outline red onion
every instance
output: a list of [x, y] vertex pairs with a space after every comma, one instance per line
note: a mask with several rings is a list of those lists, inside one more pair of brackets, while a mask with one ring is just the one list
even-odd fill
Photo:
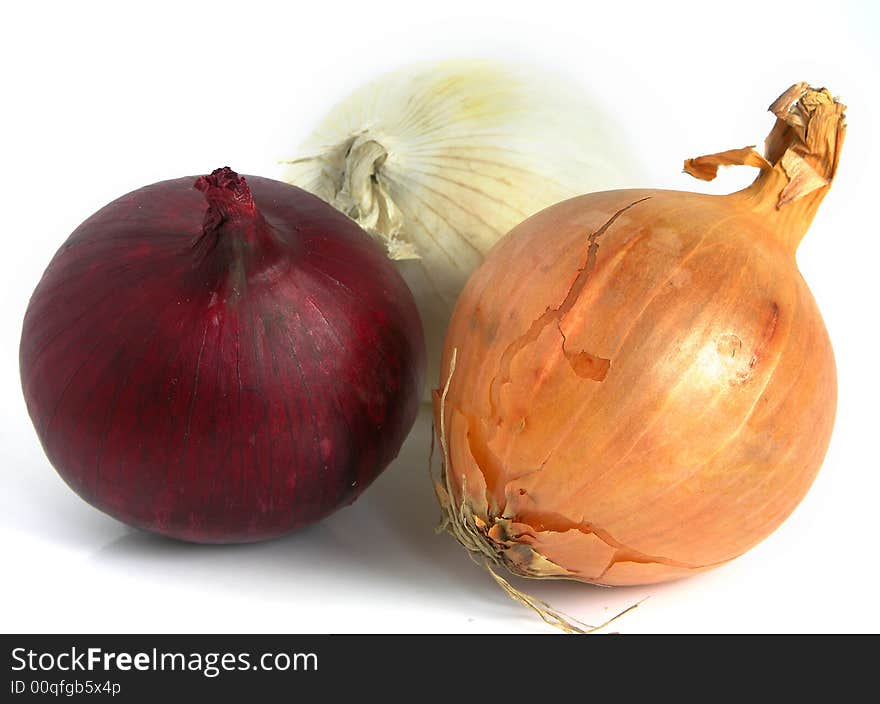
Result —
[[55, 255], [34, 292], [25, 317], [20, 352], [22, 383], [28, 409], [48, 458], [68, 484], [87, 502], [128, 524], [176, 538], [201, 542], [246, 542], [278, 536], [319, 519], [355, 499], [395, 457], [416, 416], [424, 374], [424, 341], [413, 297], [382, 251], [355, 223], [307, 192], [275, 180], [239, 175], [225, 167], [205, 177], [168, 180], [139, 189], [107, 205], [79, 226]]

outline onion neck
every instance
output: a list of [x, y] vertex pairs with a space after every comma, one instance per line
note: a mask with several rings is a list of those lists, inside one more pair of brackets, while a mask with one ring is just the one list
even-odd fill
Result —
[[833, 97], [827, 89], [815, 89], [803, 82], [790, 87], [768, 109], [776, 115], [777, 120], [765, 143], [765, 153], [762, 157], [751, 146], [687, 160], [684, 167], [686, 172], [705, 180], [713, 179], [721, 165], [744, 165], [758, 166], [762, 172], [750, 186], [729, 196], [740, 208], [757, 214], [766, 222], [782, 246], [793, 255], [812, 221], [835, 176], [845, 135], [845, 106]]
[[419, 255], [415, 246], [410, 240], [404, 227], [404, 218], [393, 197], [386, 174], [389, 167], [388, 160], [392, 155], [385, 136], [366, 129], [355, 134], [316, 155], [285, 162], [291, 164], [314, 162], [321, 175], [320, 182], [309, 187], [312, 192], [352, 219], [383, 246], [388, 257], [393, 260], [417, 259]]
[[340, 161], [341, 171], [338, 187], [330, 204], [348, 215], [385, 247], [387, 255], [393, 260], [409, 259], [417, 256], [414, 247], [402, 237], [403, 217], [388, 191], [382, 171], [390, 152], [380, 141], [378, 136], [365, 132], [352, 138], [339, 147], [344, 150], [344, 158]]
[[830, 184], [825, 185], [796, 200], [779, 206], [779, 196], [791, 181], [783, 169], [778, 165], [771, 170], [762, 172], [752, 184], [744, 189], [728, 196], [737, 201], [744, 208], [757, 215], [766, 223], [776, 240], [780, 242], [785, 250], [794, 255], [799, 245], [811, 224], [823, 199], [828, 192]]
[[212, 278], [226, 279], [233, 290], [240, 292], [249, 279], [265, 275], [275, 269], [283, 259], [285, 247], [283, 241], [257, 208], [245, 179], [228, 167], [222, 167], [196, 180], [193, 187], [202, 192], [208, 205], [203, 219], [202, 232], [194, 247], [197, 265], [206, 266]]

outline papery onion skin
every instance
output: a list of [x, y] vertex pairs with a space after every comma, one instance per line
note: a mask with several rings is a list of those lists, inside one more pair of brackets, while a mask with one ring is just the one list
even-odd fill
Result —
[[[750, 189], [726, 197], [657, 190], [613, 191], [582, 196], [551, 207], [522, 223], [495, 247], [461, 294], [445, 344], [441, 388], [435, 394], [435, 412], [445, 464], [437, 490], [450, 531], [470, 550], [488, 562], [523, 576], [572, 579], [610, 585], [644, 584], [683, 577], [733, 559], [766, 537], [794, 510], [814, 480], [830, 441], [836, 405], [836, 373], [832, 348], [818, 308], [795, 263], [795, 251], [833, 177], [843, 133], [843, 105], [819, 108], [811, 136], [821, 145], [805, 158], [825, 180], [822, 186], [803, 181], [792, 203], [782, 201], [789, 191], [792, 153], [801, 143], [792, 134], [787, 103], [768, 144], [766, 168]], [[743, 163], [754, 158], [743, 149], [703, 159], [716, 163]], [[793, 99], [816, 96], [803, 87]]]
[[79, 226], [56, 254], [34, 292], [25, 316], [20, 351], [22, 384], [28, 409], [48, 458], [65, 481], [88, 503], [133, 526], [183, 540], [213, 543], [244, 542], [276, 537], [318, 520], [355, 499], [397, 454], [416, 416], [424, 371], [424, 343], [412, 295], [379, 248], [358, 226], [309, 193], [280, 182], [219, 169], [210, 176], [163, 181], [135, 191], [107, 205]]

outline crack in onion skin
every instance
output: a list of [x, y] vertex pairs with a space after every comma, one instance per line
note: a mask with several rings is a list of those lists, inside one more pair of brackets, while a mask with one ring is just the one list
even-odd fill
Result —
[[396, 455], [417, 414], [425, 368], [424, 342], [413, 296], [380, 247], [352, 221], [312, 195], [285, 183], [219, 169], [206, 178], [189, 177], [157, 183], [130, 193], [104, 207], [78, 227], [54, 257], [35, 290], [25, 316], [20, 350], [21, 378], [28, 409], [49, 460], [72, 489], [92, 505], [130, 525], [183, 540], [214, 543], [247, 542], [279, 536], [320, 519], [359, 496]]
[[[548, 208], [515, 228], [499, 243], [470, 280], [457, 304], [445, 343], [440, 393], [435, 393], [435, 417], [445, 457], [437, 492], [449, 531], [478, 558], [522, 576], [569, 579], [611, 585], [644, 584], [686, 576], [733, 559], [769, 535], [797, 506], [816, 476], [830, 440], [836, 405], [836, 373], [832, 349], [819, 310], [795, 263], [795, 252], [833, 178], [844, 134], [843, 107], [824, 92], [797, 83], [770, 107], [778, 121], [767, 142], [766, 160], [747, 148], [689, 160], [685, 169], [709, 179], [720, 164], [752, 164], [763, 169], [753, 186], [727, 197], [658, 190], [612, 191], [581, 196]], [[604, 360], [598, 374], [580, 374], [571, 357], [581, 354], [588, 360]]]

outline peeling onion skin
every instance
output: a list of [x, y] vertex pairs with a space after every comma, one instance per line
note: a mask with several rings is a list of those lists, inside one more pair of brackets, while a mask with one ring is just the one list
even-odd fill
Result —
[[219, 169], [208, 177], [189, 177], [152, 184], [112, 202], [84, 222], [58, 251], [36, 288], [25, 316], [20, 351], [22, 384], [28, 409], [48, 458], [71, 488], [91, 505], [132, 526], [184, 540], [208, 543], [250, 542], [279, 536], [318, 520], [355, 499], [395, 457], [417, 414], [426, 357], [419, 318], [410, 292], [379, 246], [353, 222], [310, 194], [280, 182]]
[[796, 508], [816, 476], [830, 441], [836, 406], [836, 373], [832, 348], [818, 308], [796, 265], [794, 253], [833, 177], [844, 132], [842, 105], [824, 118], [832, 153], [822, 154], [828, 182], [780, 206], [781, 194], [791, 180], [780, 164], [780, 144], [798, 144], [779, 124], [768, 140], [766, 167], [751, 188], [725, 197], [657, 190], [611, 191], [574, 198], [542, 211], [515, 228], [495, 247], [467, 285], [454, 312], [444, 350], [442, 378], [433, 398], [445, 463], [437, 491], [450, 531], [481, 559], [526, 577], [563, 578], [609, 585], [649, 584], [687, 576], [736, 558], [770, 534]]

